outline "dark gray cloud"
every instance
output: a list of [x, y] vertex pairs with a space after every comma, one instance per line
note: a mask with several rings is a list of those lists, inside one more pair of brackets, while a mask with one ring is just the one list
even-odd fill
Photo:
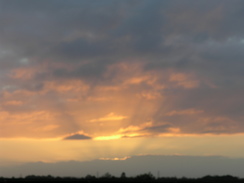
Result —
[[158, 133], [162, 133], [169, 132], [169, 128], [173, 126], [169, 125], [170, 124], [164, 124], [162, 125], [157, 125], [149, 127], [147, 127], [141, 130], [142, 131], [150, 132], [156, 134]]
[[[164, 170], [160, 172], [160, 176], [165, 177], [180, 177], [178, 178], [186, 177], [199, 178], [204, 177], [207, 175], [217, 175], [213, 177], [217, 179], [219, 175], [220, 176], [230, 175], [235, 176], [242, 178], [243, 176], [242, 170], [244, 161], [243, 158], [231, 158], [219, 156], [192, 156], [174, 155], [170, 156], [148, 155], [141, 156], [134, 156], [124, 161], [100, 160], [96, 160], [85, 162], [73, 161], [50, 163], [39, 162], [23, 164], [18, 166], [10, 167], [6, 168], [0, 167], [3, 176], [10, 177], [15, 176], [19, 176], [19, 172], [22, 172], [23, 176], [33, 175], [40, 174], [46, 175], [50, 174], [53, 176], [62, 176], [60, 177], [69, 176], [77, 177], [89, 175], [97, 171], [104, 172], [104, 167], [114, 176], [119, 177], [126, 168], [126, 175], [132, 177], [142, 174], [149, 171], [156, 177], [159, 170]], [[212, 177], [210, 176], [205, 178], [207, 179]], [[85, 171], [80, 172], [81, 169]], [[94, 166], [97, 169], [93, 169]], [[147, 164], [147, 166], [143, 165]]]
[[63, 139], [65, 140], [84, 140], [93, 139], [91, 137], [81, 134], [73, 134], [75, 135], [68, 136]]
[[[198, 55], [198, 51], [195, 46], [203, 45], [207, 45], [209, 41], [219, 41], [219, 35], [225, 34], [225, 40], [234, 37], [241, 38], [243, 35], [243, 23], [239, 21], [241, 17], [242, 5], [242, 1], [236, 1], [230, 4], [228, 1], [206, 1], [202, 2], [186, 1], [182, 2], [168, 1], [125, 1], [121, 2], [111, 1], [105, 1], [101, 2], [97, 1], [89, 2], [82, 1], [58, 2], [53, 0], [46, 5], [46, 1], [38, 2], [27, 1], [12, 3], [2, 1], [3, 12], [2, 13], [2, 21], [3, 27], [1, 39], [5, 46], [15, 51], [15, 53], [25, 57], [55, 58], [56, 61], [73, 62], [83, 62], [87, 59], [98, 59], [99, 61], [109, 57], [115, 62], [121, 57], [136, 56], [140, 55], [149, 56], [148, 64], [162, 65], [164, 67], [180, 67], [185, 64], [185, 68], [193, 64], [190, 57], [194, 54]], [[231, 51], [232, 46], [222, 41], [223, 45], [229, 46]], [[110, 62], [101, 61], [106, 67]], [[179, 58], [173, 58], [177, 54]], [[239, 30], [238, 35], [235, 30]], [[222, 25], [226, 26], [225, 30]]]

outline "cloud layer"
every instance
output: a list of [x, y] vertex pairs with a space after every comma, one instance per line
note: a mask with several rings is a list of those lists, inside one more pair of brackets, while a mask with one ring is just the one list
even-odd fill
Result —
[[[170, 0], [160, 1], [137, 0], [113, 1], [109, 0], [99, 1], [79, 1], [75, 0], [67, 1], [11, 1], [3, 0], [0, 4], [1, 9], [0, 28], [0, 120], [1, 137], [8, 138], [13, 137], [46, 138], [62, 137], [68, 134], [77, 134], [69, 137], [75, 139], [114, 135], [130, 137], [135, 136], [160, 136], [164, 134], [226, 134], [243, 133], [244, 129], [243, 122], [244, 101], [243, 97], [244, 87], [244, 64], [243, 60], [244, 54], [244, 24], [242, 20], [244, 9], [244, 1], [210, 0], [200, 1], [188, 0], [180, 1]], [[79, 131], [83, 131], [87, 136], [78, 135]]]

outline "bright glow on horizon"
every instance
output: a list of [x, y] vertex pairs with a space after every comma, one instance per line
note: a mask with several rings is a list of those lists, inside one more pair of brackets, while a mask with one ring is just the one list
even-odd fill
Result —
[[[7, 166], [14, 163], [35, 162], [39, 161], [48, 162], [68, 161], [72, 160], [79, 161], [85, 161], [97, 159], [104, 157], [111, 159], [122, 157], [126, 157], [143, 154], [160, 155], [167, 155], [176, 154], [198, 156], [220, 156], [243, 158], [244, 144], [240, 139], [244, 139], [243, 133], [238, 135], [212, 135], [202, 136], [198, 135], [178, 136], [169, 136], [149, 138], [126, 138], [118, 139], [118, 136], [110, 137], [104, 137], [97, 140], [63, 140], [23, 139], [11, 139], [13, 140], [5, 139], [1, 139], [0, 145], [1, 147], [1, 157], [0, 161], [2, 165]], [[14, 150], [18, 147], [18, 151]]]

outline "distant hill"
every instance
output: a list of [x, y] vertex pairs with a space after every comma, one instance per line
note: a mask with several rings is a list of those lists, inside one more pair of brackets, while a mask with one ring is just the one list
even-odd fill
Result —
[[0, 167], [0, 176], [9, 177], [15, 176], [16, 177], [31, 175], [48, 175], [66, 177], [64, 176], [75, 177], [84, 177], [89, 174], [100, 177], [104, 175], [107, 171], [112, 175], [119, 177], [123, 171], [128, 176], [133, 176], [141, 174], [150, 172], [156, 177], [175, 177], [202, 177], [206, 175], [231, 175], [240, 177], [244, 177], [244, 159], [233, 159], [224, 157], [212, 156], [162, 156], [146, 155], [144, 156], [134, 156], [125, 160], [96, 160], [83, 162], [73, 161], [50, 163], [39, 162], [23, 164], [18, 166], [12, 167]]

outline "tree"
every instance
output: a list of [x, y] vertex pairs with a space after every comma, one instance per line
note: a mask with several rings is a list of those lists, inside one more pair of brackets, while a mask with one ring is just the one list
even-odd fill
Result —
[[151, 172], [143, 174], [137, 176], [136, 178], [140, 180], [154, 180], [155, 178], [152, 174]]
[[106, 173], [101, 177], [104, 178], [112, 178], [113, 176], [109, 173], [108, 172]]
[[125, 177], [126, 179], [126, 176], [125, 172], [122, 172], [120, 178], [124, 179]]

